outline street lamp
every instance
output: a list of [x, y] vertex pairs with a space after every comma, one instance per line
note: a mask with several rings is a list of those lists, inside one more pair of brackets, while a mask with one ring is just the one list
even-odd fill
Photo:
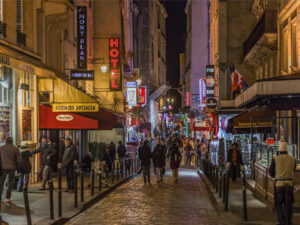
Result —
[[100, 63], [101, 65], [100, 69], [101, 67], [101, 72], [104, 73], [106, 73], [108, 69], [107, 64], [106, 66], [104, 58], [102, 58], [102, 62]]

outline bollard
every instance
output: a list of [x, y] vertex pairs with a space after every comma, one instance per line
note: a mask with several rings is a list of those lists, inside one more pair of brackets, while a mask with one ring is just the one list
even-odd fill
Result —
[[26, 184], [25, 187], [23, 189], [23, 194], [25, 207], [26, 213], [27, 225], [32, 225], [31, 216], [29, 204], [27, 189]]
[[214, 189], [215, 187], [215, 168], [213, 165], [212, 170], [212, 182]]
[[226, 173], [226, 186], [225, 201], [225, 211], [228, 211], [228, 207], [229, 195], [229, 184], [230, 176], [228, 170]]
[[94, 196], [94, 177], [95, 179], [94, 174], [94, 164], [92, 164], [91, 172], [90, 179], [90, 192], [91, 196]]
[[117, 173], [117, 177], [116, 175], [118, 181], [119, 179], [119, 173], [120, 165], [120, 161], [117, 161], [117, 169], [116, 167]]
[[218, 172], [218, 168], [216, 166], [215, 171], [215, 180], [216, 192], [220, 191], [219, 190], [218, 187], [219, 189], [219, 179], [218, 174], [219, 176]]
[[219, 198], [223, 197], [222, 196], [222, 190], [223, 192], [222, 185], [222, 180], [223, 178], [222, 173], [223, 175], [222, 171], [220, 171], [219, 182]]
[[52, 219], [53, 221], [54, 217], [54, 212], [53, 197], [53, 184], [52, 180], [49, 180], [49, 195], [50, 211], [50, 219]]
[[132, 158], [131, 161], [131, 173], [132, 175], [134, 171], [133, 170], [134, 167], [132, 166], [134, 166], [133, 163], [134, 162]]
[[243, 209], [244, 221], [247, 221], [247, 204], [246, 189], [246, 178], [245, 171], [243, 168], [242, 173], [242, 183], [243, 199]]
[[[126, 166], [125, 167], [125, 177], [129, 176], [128, 175], [128, 172]], [[124, 164], [125, 164], [125, 163], [124, 162]]]
[[226, 193], [225, 195], [226, 191], [226, 172], [223, 172], [223, 178], [222, 182], [223, 186], [222, 184], [223, 188], [223, 196], [222, 194], [223, 198], [223, 202], [225, 205], [225, 197]]
[[80, 198], [81, 202], [84, 202], [84, 173], [82, 169], [80, 171]]
[[102, 189], [102, 173], [99, 169], [99, 191], [103, 190]]
[[62, 163], [58, 163], [58, 216], [61, 217], [62, 217]]
[[123, 180], [124, 176], [124, 160], [123, 158], [120, 165], [121, 169], [120, 167], [121, 171], [121, 177]]
[[112, 168], [112, 184], [114, 184], [115, 175], [114, 172], [115, 168], [115, 164], [113, 161]]
[[74, 186], [73, 184], [74, 188], [74, 207], [77, 208], [78, 206], [78, 186], [77, 171], [77, 163], [78, 163], [76, 159], [74, 162], [74, 172], [73, 170], [74, 176]]

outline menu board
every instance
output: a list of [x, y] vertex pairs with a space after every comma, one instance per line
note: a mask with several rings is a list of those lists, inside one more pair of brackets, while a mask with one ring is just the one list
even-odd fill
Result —
[[10, 107], [0, 107], [0, 143], [1, 143], [5, 142], [6, 138], [10, 136]]

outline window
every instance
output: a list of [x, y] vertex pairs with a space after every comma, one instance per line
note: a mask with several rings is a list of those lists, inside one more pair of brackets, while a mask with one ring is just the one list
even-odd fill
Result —
[[17, 31], [18, 31], [22, 32], [23, 30], [23, 0], [16, 0], [17, 14]]
[[3, 0], [0, 0], [0, 21], [3, 22]]
[[282, 34], [282, 49], [281, 47], [282, 52], [281, 55], [282, 53], [282, 57], [281, 64], [282, 62], [281, 68], [282, 66], [282, 71], [287, 73], [288, 71], [288, 64], [289, 58], [288, 60], [289, 56], [288, 51], [289, 50], [288, 45], [288, 26], [284, 27]]
[[298, 56], [297, 51], [298, 53], [297, 44], [297, 28], [296, 23], [294, 20], [291, 25], [291, 41], [292, 49], [291, 47], [292, 61], [292, 66], [295, 71], [298, 65], [298, 59], [297, 54]]

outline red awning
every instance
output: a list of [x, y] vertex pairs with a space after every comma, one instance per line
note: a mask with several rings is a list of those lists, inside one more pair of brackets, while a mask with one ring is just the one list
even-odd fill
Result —
[[44, 105], [40, 105], [39, 110], [39, 128], [42, 129], [61, 129], [82, 130], [91, 130], [98, 129], [98, 120], [93, 119], [80, 115], [73, 113], [62, 113], [52, 112], [52, 108], [49, 106]]

